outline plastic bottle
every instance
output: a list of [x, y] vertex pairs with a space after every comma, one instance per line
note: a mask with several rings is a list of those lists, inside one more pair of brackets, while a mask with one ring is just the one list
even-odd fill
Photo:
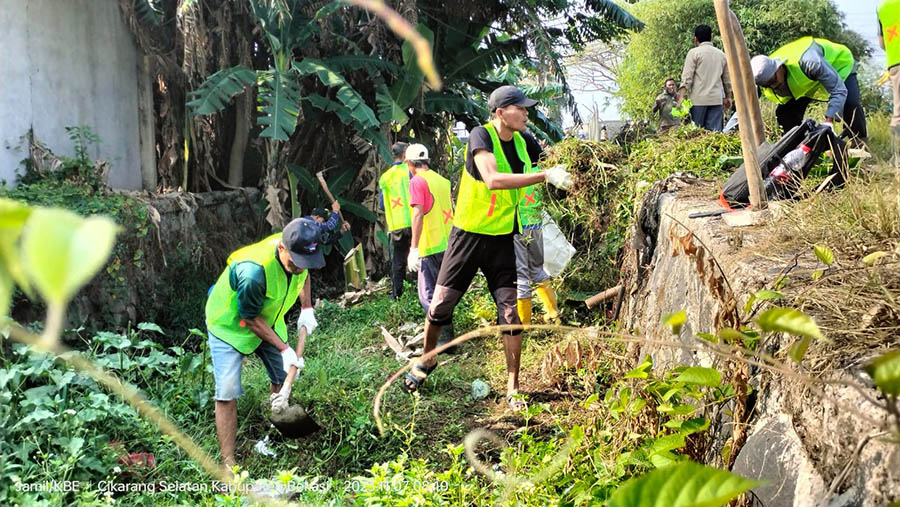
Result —
[[767, 196], [773, 196], [777, 186], [783, 186], [787, 184], [795, 173], [799, 173], [811, 149], [806, 145], [801, 143], [797, 148], [788, 153], [782, 158], [782, 162], [771, 171], [764, 181], [764, 188]]

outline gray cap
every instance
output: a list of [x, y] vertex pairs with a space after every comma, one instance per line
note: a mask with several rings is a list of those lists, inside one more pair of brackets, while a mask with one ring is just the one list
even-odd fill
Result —
[[325, 265], [323, 253], [317, 246], [321, 239], [319, 228], [313, 220], [305, 218], [296, 218], [287, 224], [283, 229], [281, 239], [289, 252], [291, 260], [296, 266], [302, 269], [319, 269]]
[[763, 86], [770, 82], [775, 75], [779, 67], [783, 62], [782, 60], [775, 58], [771, 58], [765, 55], [756, 55], [751, 60], [751, 67], [754, 77], [755, 83], [760, 86]]
[[492, 112], [499, 108], [514, 105], [525, 107], [531, 107], [537, 104], [537, 101], [526, 97], [524, 93], [516, 87], [511, 85], [505, 85], [494, 90], [491, 94], [488, 101], [488, 107]]

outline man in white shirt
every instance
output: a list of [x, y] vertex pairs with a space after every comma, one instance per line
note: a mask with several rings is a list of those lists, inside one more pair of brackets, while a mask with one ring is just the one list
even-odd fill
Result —
[[724, 111], [731, 108], [732, 91], [724, 52], [711, 44], [712, 29], [707, 25], [698, 25], [694, 32], [694, 47], [687, 53], [681, 78], [681, 85], [676, 108], [680, 107], [686, 93], [690, 93], [691, 109], [690, 109], [692, 121], [697, 125], [712, 131], [722, 131]]

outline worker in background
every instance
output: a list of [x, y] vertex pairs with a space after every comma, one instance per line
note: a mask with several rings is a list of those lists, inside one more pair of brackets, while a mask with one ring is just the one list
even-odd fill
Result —
[[391, 279], [392, 283], [391, 300], [396, 300], [402, 295], [406, 269], [404, 263], [409, 253], [411, 230], [410, 232], [411, 219], [409, 203], [409, 188], [410, 174], [403, 160], [408, 143], [399, 142], [390, 147], [394, 161], [386, 170], [379, 180], [386, 223], [392, 246]]
[[[517, 275], [516, 283], [517, 291], [517, 311], [523, 326], [530, 326], [532, 318], [532, 284], [536, 285], [535, 290], [545, 309], [547, 321], [558, 322], [558, 311], [556, 294], [550, 283], [550, 275], [543, 269], [544, 251], [542, 229], [542, 190], [537, 184], [523, 188], [518, 208], [519, 232], [514, 235], [514, 245]], [[526, 169], [526, 173], [539, 171], [537, 165], [533, 164], [530, 168]]]
[[[418, 272], [418, 293], [420, 302], [426, 314], [431, 303], [453, 222], [453, 212], [450, 181], [429, 168], [429, 156], [427, 148], [421, 144], [410, 144], [406, 150], [406, 165], [413, 176], [410, 181], [410, 204], [412, 209], [411, 246], [406, 265], [411, 272]], [[438, 323], [443, 329], [438, 339], [437, 346], [443, 345], [453, 340], [454, 336], [452, 317], [452, 312], [449, 318]]]
[[900, 0], [882, 0], [877, 9], [878, 23], [878, 38], [880, 47], [885, 50], [893, 101], [893, 111], [890, 124], [891, 132], [892, 154], [894, 169], [900, 169]]
[[317, 325], [311, 300], [309, 270], [325, 266], [324, 256], [317, 246], [320, 240], [319, 229], [311, 219], [297, 218], [288, 223], [282, 231], [230, 254], [225, 269], [209, 292], [205, 310], [209, 349], [211, 354], [215, 384], [215, 420], [221, 454], [227, 471], [235, 465], [234, 452], [237, 423], [237, 398], [242, 395], [241, 373], [244, 356], [254, 353], [263, 361], [271, 383], [272, 402], [279, 392], [291, 365], [300, 370], [305, 366], [303, 355], [306, 341], [299, 336], [296, 349], [289, 347], [284, 317], [299, 297], [302, 308], [298, 322], [298, 330], [304, 325], [311, 336]]
[[[434, 349], [442, 329], [440, 323], [449, 321], [455, 307], [478, 271], [482, 270], [498, 310], [498, 323], [502, 325], [520, 325], [516, 304], [516, 269], [513, 236], [518, 230], [517, 208], [522, 197], [522, 188], [547, 181], [557, 186], [568, 187], [572, 178], [561, 165], [544, 171], [532, 172], [531, 167], [541, 154], [541, 149], [534, 137], [526, 133], [528, 109], [538, 103], [513, 86], [502, 86], [492, 92], [487, 103], [493, 117], [489, 122], [472, 130], [466, 150], [466, 160], [459, 186], [453, 225], [433, 296], [426, 318], [424, 348], [425, 353]], [[526, 405], [519, 394], [519, 365], [522, 343], [522, 332], [520, 328], [502, 332], [507, 368], [506, 400], [511, 410], [522, 410]], [[437, 358], [433, 357], [426, 362], [417, 361], [403, 381], [403, 388], [408, 392], [415, 392], [437, 365]]]
[[691, 104], [690, 112], [692, 120], [698, 126], [714, 131], [722, 131], [723, 125], [724, 111], [731, 108], [732, 90], [724, 52], [713, 45], [711, 41], [712, 31], [708, 25], [700, 24], [694, 30], [694, 47], [687, 53], [681, 77], [681, 85], [675, 108], [679, 108], [688, 92]]
[[341, 221], [339, 213], [340, 209], [340, 204], [336, 200], [332, 202], [332, 212], [330, 213], [323, 208], [314, 208], [307, 218], [314, 221], [320, 232], [320, 242], [323, 246], [337, 243], [342, 233], [350, 230], [350, 224], [345, 221]]
[[856, 143], [865, 143], [867, 139], [866, 119], [860, 100], [860, 93], [856, 72], [856, 63], [851, 52], [846, 46], [823, 39], [806, 36], [781, 47], [768, 56], [758, 54], [751, 59], [751, 66], [755, 81], [766, 98], [778, 104], [775, 110], [777, 121], [785, 133], [803, 121], [807, 107], [813, 100], [828, 101], [823, 124], [832, 127], [834, 120], [845, 121], [845, 127], [841, 137], [846, 137]]
[[663, 90], [656, 98], [654, 106], [652, 111], [655, 112], [659, 111], [659, 126], [657, 132], [664, 133], [679, 125], [680, 121], [673, 116], [672, 112], [678, 102], [678, 98], [676, 92], [676, 81], [672, 78], [668, 78], [665, 82]]

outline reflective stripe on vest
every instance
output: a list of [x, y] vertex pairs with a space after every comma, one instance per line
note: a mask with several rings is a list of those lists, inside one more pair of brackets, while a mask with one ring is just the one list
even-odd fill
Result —
[[[457, 227], [465, 231], [489, 235], [499, 235], [511, 233], [515, 228], [516, 209], [522, 193], [522, 189], [489, 190], [485, 182], [474, 179], [464, 167], [457, 197], [457, 205], [454, 222]], [[512, 173], [510, 165], [504, 153], [498, 136], [494, 127], [490, 122], [484, 125], [492, 140], [493, 150], [497, 165], [497, 171], [501, 173]], [[513, 140], [517, 155], [524, 164], [524, 172], [530, 172], [531, 164], [524, 138], [517, 132], [513, 132]]]
[[264, 303], [259, 315], [269, 324], [283, 341], [287, 342], [287, 329], [283, 318], [296, 301], [308, 275], [307, 269], [298, 275], [289, 275], [284, 269], [277, 257], [277, 246], [281, 239], [281, 233], [276, 233], [257, 243], [246, 246], [234, 252], [229, 256], [226, 267], [211, 290], [205, 309], [207, 328], [213, 335], [231, 345], [242, 354], [251, 354], [258, 346], [262, 340], [250, 330], [238, 313], [237, 292], [231, 288], [229, 277], [231, 266], [239, 262], [248, 261], [253, 262], [263, 267], [266, 277], [266, 293]]
[[846, 79], [853, 69], [854, 61], [852, 54], [846, 46], [831, 42], [825, 39], [809, 37], [804, 37], [785, 45], [773, 52], [770, 57], [782, 60], [787, 69], [787, 84], [793, 97], [785, 97], [778, 95], [772, 90], [768, 88], [763, 88], [763, 93], [769, 100], [781, 104], [787, 103], [793, 98], [805, 97], [824, 101], [829, 99], [829, 94], [822, 84], [807, 77], [800, 68], [798, 63], [803, 54], [814, 42], [822, 46], [825, 60], [833, 67], [842, 80]]
[[[540, 185], [532, 185], [523, 189], [518, 209], [519, 222], [522, 227], [534, 225], [542, 223], [542, 193]], [[528, 172], [538, 172], [540, 169], [536, 166], [531, 168]]]
[[428, 185], [429, 191], [434, 199], [431, 210], [424, 215], [421, 234], [418, 244], [419, 257], [424, 257], [447, 250], [448, 239], [453, 223], [453, 214], [451, 196], [451, 182], [431, 169], [417, 174], [425, 180]]
[[882, 34], [884, 42], [887, 64], [888, 68], [900, 64], [900, 0], [884, 0], [880, 4], [877, 10], [878, 17], [882, 30]]
[[389, 232], [410, 227], [411, 223], [409, 187], [409, 172], [406, 164], [401, 163], [392, 166], [386, 170], [379, 180], [379, 185], [383, 193], [386, 222]]

